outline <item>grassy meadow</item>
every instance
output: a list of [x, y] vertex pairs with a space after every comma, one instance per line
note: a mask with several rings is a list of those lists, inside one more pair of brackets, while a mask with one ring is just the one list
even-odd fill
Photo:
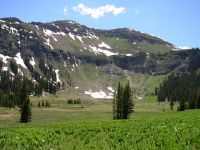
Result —
[[[200, 116], [200, 110], [177, 112], [177, 104], [175, 105], [174, 110], [170, 110], [169, 103], [157, 103], [155, 97], [146, 98], [142, 100], [135, 101], [135, 109], [129, 120], [112, 120], [112, 102], [109, 100], [82, 100], [82, 104], [67, 104], [67, 100], [62, 97], [52, 96], [47, 97], [31, 97], [31, 103], [35, 105], [32, 108], [32, 122], [25, 124], [19, 123], [19, 109], [14, 109], [0, 108], [0, 149], [69, 149], [148, 149], [200, 149]], [[51, 107], [38, 107], [37, 105], [39, 101], [47, 101], [51, 103]]]

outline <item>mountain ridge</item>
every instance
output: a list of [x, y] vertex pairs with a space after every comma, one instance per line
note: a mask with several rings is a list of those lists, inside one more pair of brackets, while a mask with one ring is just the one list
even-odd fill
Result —
[[[118, 81], [127, 82], [127, 79], [149, 77], [156, 75], [163, 74], [165, 75], [173, 71], [189, 71], [198, 69], [199, 65], [197, 59], [199, 56], [199, 51], [174, 51], [175, 46], [159, 38], [133, 30], [130, 30], [126, 28], [109, 30], [102, 30], [90, 28], [72, 21], [63, 20], [46, 23], [35, 22], [25, 23], [17, 18], [2, 18], [0, 21], [0, 58], [2, 65], [1, 70], [6, 70], [13, 73], [9, 65], [11, 60], [15, 61], [18, 67], [18, 72], [29, 77], [38, 82], [38, 76], [46, 80], [51, 81], [55, 84], [59, 82], [67, 89], [71, 89], [72, 94], [75, 90], [75, 95], [92, 95], [92, 91], [101, 91], [95, 94], [105, 95], [103, 97], [109, 97], [110, 92], [107, 87], [115, 87]], [[145, 91], [143, 86], [140, 82], [138, 94], [139, 96]], [[94, 81], [96, 85], [89, 84]], [[194, 63], [197, 67], [191, 67]], [[144, 77], [138, 77], [142, 75]]]

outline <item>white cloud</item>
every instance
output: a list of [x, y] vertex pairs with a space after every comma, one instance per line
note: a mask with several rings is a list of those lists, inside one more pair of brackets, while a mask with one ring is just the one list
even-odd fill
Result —
[[80, 14], [84, 16], [85, 15], [90, 15], [92, 18], [97, 19], [98, 19], [103, 16], [107, 13], [111, 13], [116, 16], [122, 13], [125, 13], [125, 8], [123, 7], [117, 7], [111, 4], [108, 4], [104, 6], [92, 8], [90, 8], [81, 3], [78, 5], [73, 7], [73, 10], [80, 13]]
[[64, 7], [63, 14], [64, 12], [64, 16], [66, 16], [68, 13], [68, 8], [66, 7]]
[[136, 9], [136, 10], [133, 11], [137, 14], [140, 14], [140, 11]]

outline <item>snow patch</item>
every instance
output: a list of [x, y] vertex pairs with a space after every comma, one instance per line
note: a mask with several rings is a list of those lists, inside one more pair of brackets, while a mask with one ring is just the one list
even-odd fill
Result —
[[65, 36], [67, 35], [65, 33], [60, 31], [60, 32], [53, 33], [55, 34]]
[[65, 60], [64, 63], [64, 67], [66, 67], [67, 66]]
[[23, 76], [23, 73], [19, 67], [18, 69], [18, 73]]
[[43, 38], [46, 42], [43, 43], [45, 44], [51, 48], [51, 49], [55, 49], [54, 48], [50, 43], [50, 40], [48, 39]]
[[72, 21], [68, 21], [69, 23], [74, 24], [76, 24]]
[[110, 92], [114, 93], [116, 91], [111, 87], [107, 87], [107, 88]]
[[0, 20], [0, 22], [4, 22], [2, 23], [6, 22], [4, 20]]
[[74, 89], [79, 89], [79, 87], [74, 87]]
[[82, 41], [82, 37], [80, 36], [76, 36], [81, 43], [85, 43]]
[[58, 26], [53, 23], [52, 24], [52, 25], [59, 29], [59, 26]]
[[127, 56], [129, 57], [134, 55], [130, 54], [126, 54], [126, 56]]
[[103, 91], [100, 90], [99, 92], [93, 92], [90, 90], [88, 91], [84, 91], [85, 96], [86, 95], [90, 95], [92, 98], [99, 99], [112, 99], [113, 97], [113, 95], [112, 94], [108, 94], [108, 95]]
[[143, 98], [136, 95], [136, 97], [138, 100], [142, 100]]
[[40, 28], [36, 25], [33, 25], [37, 28], [38, 31], [39, 29]]
[[2, 26], [1, 24], [1, 28], [6, 30], [11, 34], [19, 36], [21, 34], [19, 34], [17, 29], [13, 27], [8, 27], [7, 25], [3, 24]]
[[192, 49], [190, 47], [186, 46], [181, 46], [179, 47], [178, 48], [178, 49], [183, 50]]
[[70, 33], [67, 34], [70, 36], [70, 39], [71, 37], [74, 41], [75, 39], [75, 35], [70, 32]]
[[6, 64], [7, 63], [7, 59], [11, 59], [11, 57], [3, 55], [4, 54], [0, 54], [0, 60], [4, 63]]
[[55, 71], [56, 75], [56, 79], [57, 83], [60, 82], [61, 84], [61, 81], [59, 77], [59, 72], [58, 74], [59, 70], [57, 68]]
[[8, 67], [4, 67], [3, 66], [2, 71], [8, 71]]
[[34, 67], [36, 63], [33, 57], [32, 57], [29, 63]]
[[71, 30], [67, 27], [66, 26], [66, 30], [70, 31]]
[[23, 59], [22, 58], [20, 53], [17, 53], [15, 57], [14, 58], [17, 64], [18, 64], [27, 69], [26, 65], [25, 64]]
[[118, 53], [114, 53], [110, 51], [101, 49], [96, 47], [94, 47], [90, 45], [89, 44], [90, 49], [96, 54], [102, 53], [109, 57], [110, 56], [114, 55], [118, 55]]
[[75, 62], [75, 66], [78, 68], [79, 65]]
[[105, 48], [110, 49], [112, 48], [107, 44], [103, 42], [100, 42], [102, 43], [97, 45], [101, 48]]
[[79, 31], [75, 28], [72, 30], [75, 32]]
[[59, 41], [53, 36], [54, 32], [52, 31], [47, 29], [43, 29], [43, 31], [45, 35], [45, 36], [49, 36], [53, 38], [55, 42], [56, 41]]

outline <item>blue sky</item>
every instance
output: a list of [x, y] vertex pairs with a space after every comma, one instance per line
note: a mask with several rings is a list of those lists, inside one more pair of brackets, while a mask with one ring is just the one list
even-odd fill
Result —
[[24, 21], [29, 22], [34, 21], [47, 22], [56, 20], [60, 19], [73, 20], [79, 23], [90, 27], [102, 29], [111, 29], [125, 27], [148, 33], [154, 35], [158, 36], [174, 44], [178, 47], [181, 46], [196, 47], [200, 47], [200, 0], [1, 0], [0, 17], [17, 17]]

